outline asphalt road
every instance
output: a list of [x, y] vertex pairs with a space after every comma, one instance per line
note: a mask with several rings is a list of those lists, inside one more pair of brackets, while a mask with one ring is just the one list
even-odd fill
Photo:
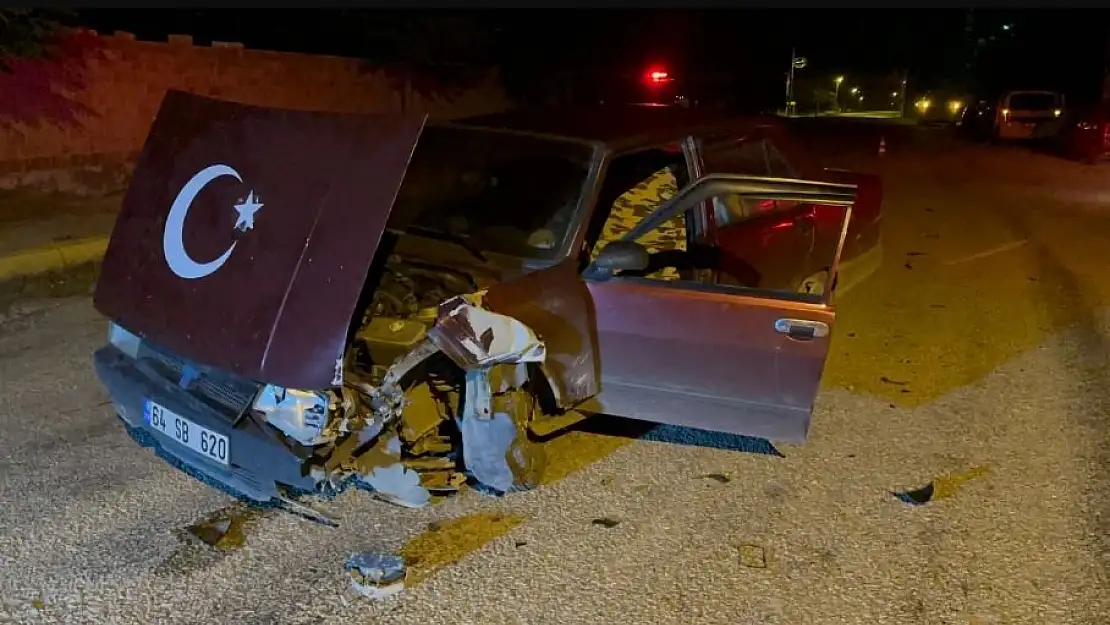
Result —
[[[1100, 195], [1110, 173], [1020, 151], [958, 146], [924, 134], [890, 141], [882, 162], [861, 151], [843, 157], [885, 174], [888, 196], [884, 268], [841, 302], [833, 349], [809, 444], [766, 454], [580, 432], [552, 442], [547, 485], [496, 501], [470, 492], [420, 511], [395, 508], [352, 492], [330, 504], [343, 523], [335, 530], [271, 512], [249, 515], [242, 546], [219, 553], [178, 538], [182, 528], [232, 503], [135, 446], [118, 425], [90, 368], [89, 353], [103, 341], [105, 325], [85, 297], [30, 303], [0, 325], [0, 623], [478, 623], [958, 624], [1104, 624], [1110, 621], [1110, 402], [1107, 389], [1110, 283], [1110, 199]], [[409, 588], [393, 600], [377, 603], [345, 598], [344, 558], [363, 549], [406, 554], [412, 561]], [[891, 494], [937, 479], [934, 502], [911, 506]]]

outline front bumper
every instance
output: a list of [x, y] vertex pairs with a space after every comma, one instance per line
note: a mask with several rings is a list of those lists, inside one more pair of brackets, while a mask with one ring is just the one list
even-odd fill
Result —
[[[94, 364], [98, 376], [106, 388], [121, 419], [138, 442], [152, 446], [159, 455], [201, 480], [212, 483], [236, 495], [258, 502], [269, 502], [282, 496], [278, 484], [300, 491], [314, 491], [315, 482], [308, 474], [306, 462], [295, 455], [273, 433], [249, 418], [233, 421], [168, 380], [143, 361], [131, 358], [110, 344], [94, 353]], [[229, 442], [229, 463], [226, 467], [202, 456], [147, 425], [143, 417], [143, 406], [147, 398], [198, 424], [226, 436]]]

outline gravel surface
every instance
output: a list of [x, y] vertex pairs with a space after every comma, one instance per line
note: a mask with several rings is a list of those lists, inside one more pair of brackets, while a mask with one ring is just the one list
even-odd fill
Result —
[[[104, 339], [105, 325], [85, 297], [29, 305], [0, 323], [0, 476], [0, 623], [415, 623], [617, 623], [1104, 624], [1110, 621], [1110, 423], [1106, 371], [1110, 325], [1098, 272], [1109, 261], [1102, 216], [1084, 211], [1054, 222], [1049, 198], [1015, 209], [989, 184], [951, 182], [960, 162], [928, 168], [933, 185], [914, 190], [898, 168], [917, 171], [888, 152], [891, 190], [884, 270], [844, 301], [826, 390], [820, 397], [810, 443], [775, 456], [581, 434], [553, 445], [552, 472], [564, 479], [497, 501], [469, 492], [422, 511], [398, 509], [353, 492], [327, 505], [343, 522], [334, 530], [271, 511], [250, 515], [244, 547], [219, 553], [180, 538], [181, 529], [232, 503], [134, 445], [118, 424], [91, 369], [90, 354]], [[351, 551], [417, 554], [421, 582], [382, 604], [347, 598], [343, 562]], [[967, 216], [932, 240], [929, 260], [905, 261], [935, 215], [929, 208]], [[917, 488], [938, 477], [935, 501], [919, 506], [902, 503], [891, 492]], [[1030, 240], [1024, 247], [956, 265], [944, 265], [1006, 242], [1013, 233]], [[950, 476], [986, 468], [964, 483]]]

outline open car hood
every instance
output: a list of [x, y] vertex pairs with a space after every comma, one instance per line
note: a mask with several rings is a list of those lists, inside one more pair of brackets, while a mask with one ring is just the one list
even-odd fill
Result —
[[305, 112], [244, 105], [171, 91], [164, 99], [142, 151], [107, 248], [94, 298], [97, 309], [129, 330], [207, 366], [220, 368], [252, 379], [295, 388], [315, 389], [332, 385], [345, 347], [349, 323], [426, 118]]

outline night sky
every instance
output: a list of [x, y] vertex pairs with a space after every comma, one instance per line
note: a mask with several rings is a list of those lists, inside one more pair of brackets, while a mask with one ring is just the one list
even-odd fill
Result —
[[[808, 74], [885, 74], [904, 69], [926, 85], [962, 79], [966, 60], [974, 52], [992, 81], [1007, 88], [1055, 88], [1090, 96], [1100, 87], [1106, 47], [1103, 13], [1092, 10], [975, 10], [971, 32], [967, 31], [968, 11], [963, 9], [615, 10], [536, 10], [470, 11], [482, 19], [499, 26], [519, 58], [550, 58], [554, 49], [575, 48], [576, 57], [604, 67], [631, 67], [657, 60], [676, 67], [738, 72], [750, 77], [753, 89], [775, 89], [788, 67], [791, 47], [809, 60]], [[372, 57], [374, 45], [335, 9], [199, 10], [165, 9], [145, 10], [81, 10], [78, 21], [106, 33], [119, 29], [133, 32], [142, 39], [163, 40], [168, 33], [192, 34], [199, 44], [213, 40], [238, 41], [255, 48]]]

